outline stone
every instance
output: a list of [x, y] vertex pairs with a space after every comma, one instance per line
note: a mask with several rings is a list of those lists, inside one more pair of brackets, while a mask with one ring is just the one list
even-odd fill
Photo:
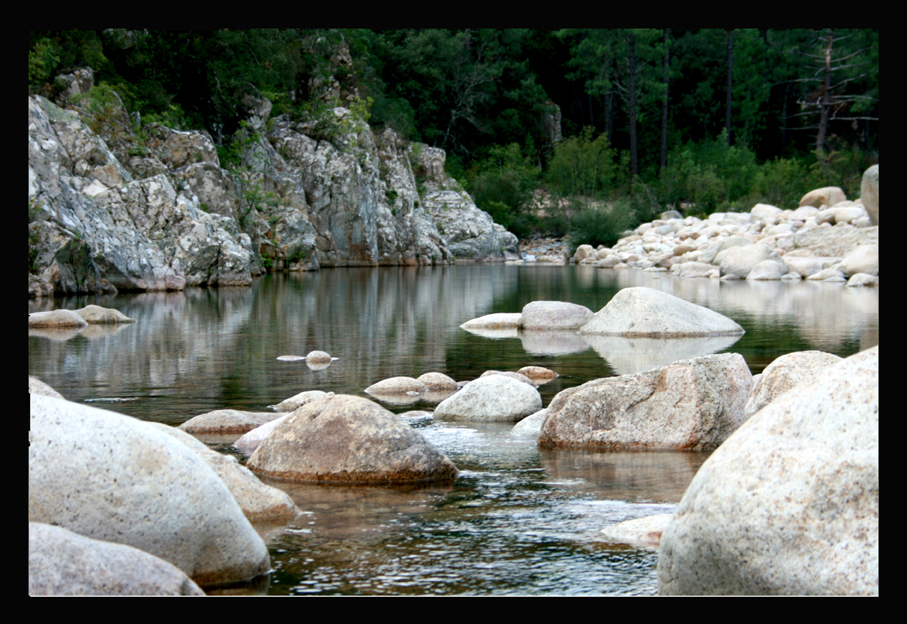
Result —
[[619, 335], [627, 337], [682, 337], [744, 334], [743, 328], [730, 319], [718, 313], [658, 290], [641, 287], [634, 287], [621, 289], [609, 303], [593, 316], [591, 320], [579, 329], [578, 333], [582, 335]]
[[161, 431], [155, 425], [112, 412], [49, 397], [30, 395], [29, 492], [29, 520], [61, 526], [88, 537], [134, 546], [174, 564], [202, 587], [249, 580], [270, 570], [270, 560], [266, 546], [250, 524], [225, 484], [197, 454]]
[[879, 271], [879, 249], [878, 245], [870, 244], [859, 246], [845, 256], [841, 262], [837, 267], [845, 276], [849, 277], [857, 273], [866, 273], [872, 275], [878, 275]]
[[843, 272], [835, 268], [826, 268], [805, 278], [811, 281], [846, 281]]
[[426, 384], [412, 377], [398, 376], [383, 380], [372, 385], [365, 389], [365, 393], [376, 395], [390, 395], [405, 394], [408, 392], [424, 393], [428, 391]]
[[[292, 412], [281, 416], [244, 434], [233, 443], [233, 446], [246, 455], [251, 455], [261, 443], [276, 427], [290, 416]], [[334, 396], [332, 392], [329, 396]]]
[[750, 210], [750, 214], [759, 219], [764, 219], [776, 217], [782, 214], [783, 210], [774, 206], [766, 204], [758, 203]]
[[29, 521], [28, 568], [28, 595], [35, 596], [93, 595], [98, 596], [149, 595], [188, 595], [205, 596], [204, 592], [180, 569], [167, 561], [131, 546], [89, 538], [61, 527]]
[[338, 395], [307, 404], [289, 415], [258, 447], [246, 463], [255, 473], [286, 481], [326, 483], [374, 483], [397, 484], [429, 482], [452, 482], [459, 473], [453, 463], [418, 432], [388, 410], [365, 398], [346, 395]]
[[842, 189], [838, 187], [822, 187], [824, 188], [815, 189], [809, 192], [802, 197], [799, 202], [799, 206], [810, 206], [821, 207], [822, 205], [831, 206], [846, 200], [846, 197]]
[[457, 382], [450, 377], [439, 372], [428, 372], [418, 377], [417, 381], [421, 382], [426, 388], [428, 392], [443, 392], [456, 391], [458, 388]]
[[106, 324], [129, 323], [135, 323], [134, 319], [130, 318], [118, 310], [114, 309], [105, 308], [91, 304], [79, 309], [73, 311], [83, 318], [88, 324]]
[[480, 376], [480, 378], [492, 375], [503, 375], [532, 386], [536, 388], [538, 384], [534, 383], [529, 377], [519, 373], [508, 371], [489, 370], [484, 372]]
[[845, 202], [834, 207], [834, 220], [835, 224], [848, 223], [852, 223], [856, 221], [860, 218], [866, 216], [866, 212], [864, 208], [852, 202]]
[[312, 391], [304, 391], [277, 404], [268, 407], [278, 412], [291, 412], [304, 405], [312, 401], [329, 396], [333, 396], [332, 392], [327, 393], [323, 391], [314, 390]]
[[473, 319], [462, 324], [459, 328], [466, 329], [514, 329], [519, 326], [522, 315], [521, 313], [494, 313]]
[[839, 356], [819, 351], [801, 351], [788, 354], [777, 358], [764, 369], [759, 379], [754, 385], [752, 393], [748, 400], [744, 409], [747, 419], [779, 396], [801, 384], [810, 382], [820, 378], [824, 369], [842, 360]]
[[54, 397], [60, 399], [66, 399], [60, 393], [44, 382], [35, 377], [29, 376], [28, 380], [29, 382], [29, 388], [28, 392], [31, 394], [35, 394]]
[[29, 328], [81, 328], [89, 325], [82, 317], [71, 310], [59, 309], [53, 311], [33, 313], [29, 314]]
[[745, 420], [743, 409], [752, 387], [752, 376], [742, 356], [734, 353], [698, 357], [638, 373], [595, 380], [558, 393], [548, 406], [548, 414], [539, 437], [539, 447], [595, 448], [602, 450], [713, 450], [723, 443]]
[[774, 260], [783, 263], [780, 257], [769, 247], [760, 243], [746, 246], [731, 248], [720, 262], [721, 275], [735, 275], [744, 280], [756, 265], [766, 260]]
[[678, 269], [672, 269], [678, 277], [711, 277], [718, 268], [713, 265], [708, 263], [692, 261], [693, 262], [686, 262], [675, 265]]
[[538, 385], [546, 383], [555, 379], [560, 376], [557, 372], [540, 366], [527, 366], [520, 369], [516, 372], [527, 377]]
[[817, 273], [840, 261], [838, 258], [827, 258], [811, 256], [809, 257], [798, 257], [787, 254], [782, 257], [782, 260], [785, 264], [790, 272], [798, 273], [801, 277], [808, 277]]
[[518, 436], [531, 436], [537, 438], [540, 433], [542, 424], [547, 414], [547, 409], [543, 409], [524, 418], [515, 424], [511, 431], [511, 435]]
[[315, 350], [307, 354], [305, 358], [307, 363], [329, 363], [332, 361], [332, 357], [327, 353], [323, 351]]
[[618, 523], [600, 530], [604, 538], [610, 542], [625, 543], [637, 548], [652, 549], [657, 549], [660, 543], [663, 530], [671, 521], [673, 514], [657, 514]]
[[574, 254], [573, 259], [578, 263], [584, 260], [589, 259], [596, 259], [596, 251], [591, 245], [583, 244], [578, 246]]
[[434, 417], [458, 420], [472, 420], [490, 422], [514, 422], [541, 409], [542, 403], [541, 395], [533, 385], [525, 383], [504, 375], [490, 375], [473, 380], [465, 385], [459, 392], [441, 402], [434, 411]]
[[848, 279], [846, 286], [851, 287], [876, 286], [878, 285], [878, 277], [865, 273], [856, 273]]
[[769, 259], [756, 264], [748, 274], [746, 280], [779, 280], [789, 271], [787, 266], [780, 258], [777, 260]]
[[195, 434], [203, 433], [216, 434], [239, 434], [248, 432], [278, 417], [277, 414], [266, 412], [252, 412], [228, 409], [224, 409], [205, 413], [193, 417], [178, 426], [179, 430]]
[[525, 305], [522, 310], [519, 328], [526, 331], [555, 331], [577, 329], [589, 321], [593, 315], [592, 311], [583, 306], [566, 302], [548, 301], [536, 301]]
[[214, 451], [192, 436], [178, 429], [159, 423], [150, 423], [157, 426], [159, 430], [191, 449], [214, 471], [227, 487], [248, 520], [256, 524], [285, 524], [295, 519], [302, 513], [287, 493], [281, 490], [264, 484], [247, 468], [239, 464], [235, 457]]
[[798, 385], [757, 412], [708, 458], [691, 482], [661, 540], [657, 573], [660, 594], [710, 594], [875, 595], [879, 593], [879, 348], [874, 346], [827, 368], [811, 383]]
[[863, 205], [870, 218], [872, 225], [879, 225], [879, 165], [877, 164], [868, 168], [864, 173], [861, 185], [861, 197]]

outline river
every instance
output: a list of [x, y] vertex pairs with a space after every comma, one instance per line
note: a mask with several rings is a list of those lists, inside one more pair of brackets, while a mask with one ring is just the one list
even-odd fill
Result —
[[[725, 281], [681, 278], [635, 270], [603, 270], [588, 266], [464, 265], [460, 266], [327, 269], [320, 272], [265, 276], [249, 287], [29, 301], [29, 312], [94, 304], [118, 309], [138, 322], [113, 328], [91, 326], [75, 333], [29, 331], [29, 374], [42, 379], [71, 400], [175, 426], [198, 414], [224, 408], [258, 411], [307, 389], [364, 396], [367, 386], [392, 376], [442, 372], [458, 380], [473, 379], [488, 369], [513, 370], [532, 364], [556, 370], [561, 376], [539, 388], [546, 407], [555, 393], [596, 378], [634, 372], [705, 353], [738, 352], [755, 375], [784, 353], [815, 348], [845, 357], [879, 343], [879, 289], [847, 288], [841, 283]], [[604, 541], [600, 528], [623, 520], [672, 511], [707, 453], [608, 453], [581, 451], [538, 451], [534, 440], [510, 435], [510, 425], [442, 421], [419, 415], [405, 418], [452, 459], [461, 472], [453, 486], [422, 488], [350, 487], [272, 484], [288, 491], [305, 514], [292, 527], [263, 531], [271, 552], [273, 573], [254, 584], [230, 592], [275, 594], [645, 595], [656, 593], [656, 553]], [[654, 287], [720, 312], [745, 327], [744, 336], [701, 341], [630, 341], [582, 338], [572, 334], [475, 334], [458, 328], [466, 320], [497, 312], [519, 312], [526, 303], [539, 300], [569, 301], [599, 311], [621, 287]], [[281, 361], [279, 355], [305, 355], [317, 349], [338, 358], [324, 369], [309, 368], [304, 361]], [[421, 400], [408, 405], [384, 405], [396, 414], [433, 408]], [[244, 460], [227, 439], [205, 439], [210, 446]]]

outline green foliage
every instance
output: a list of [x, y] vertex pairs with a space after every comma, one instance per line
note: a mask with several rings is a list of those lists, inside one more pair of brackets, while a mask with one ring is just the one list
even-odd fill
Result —
[[614, 156], [609, 146], [607, 137], [603, 134], [593, 139], [594, 129], [588, 126], [581, 134], [567, 139], [555, 145], [554, 154], [547, 171], [547, 180], [555, 192], [564, 197], [575, 196], [591, 199], [603, 196], [610, 188], [615, 175]]
[[28, 71], [29, 91], [32, 92], [36, 90], [43, 84], [51, 80], [60, 62], [59, 50], [55, 41], [43, 37], [34, 43], [28, 54]]
[[574, 213], [570, 221], [568, 238], [571, 256], [581, 244], [588, 244], [594, 247], [600, 245], [611, 246], [616, 243], [626, 230], [632, 227], [637, 221], [628, 201], [622, 200], [603, 208], [594, 208], [580, 204], [580, 209]]

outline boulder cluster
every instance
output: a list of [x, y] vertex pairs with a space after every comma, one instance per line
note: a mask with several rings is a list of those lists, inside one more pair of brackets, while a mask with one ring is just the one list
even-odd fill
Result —
[[114, 293], [120, 290], [180, 290], [188, 286], [249, 286], [253, 278], [269, 270], [312, 270], [332, 266], [428, 265], [470, 261], [502, 261], [519, 256], [517, 239], [478, 208], [461, 186], [444, 172], [445, 151], [427, 145], [405, 141], [388, 128], [378, 135], [344, 106], [335, 107], [326, 123], [293, 120], [287, 114], [270, 119], [271, 103], [264, 97], [249, 97], [243, 105], [248, 114], [244, 130], [231, 143], [239, 162], [223, 162], [208, 132], [172, 129], [156, 123], [144, 125], [124, 109], [117, 96], [102, 119], [71, 94], [90, 92], [94, 73], [86, 68], [60, 77], [61, 84], [78, 83], [78, 89], [64, 89], [56, 104], [40, 96], [29, 96], [29, 296], [81, 293]]
[[706, 220], [691, 216], [684, 218], [679, 212], [669, 211], [649, 223], [642, 224], [622, 238], [612, 248], [581, 245], [572, 258], [577, 263], [612, 269], [637, 268], [652, 272], [664, 271], [680, 277], [704, 277], [716, 279], [841, 281], [850, 286], [878, 286], [879, 262], [878, 218], [878, 164], [865, 171], [863, 182], [863, 198], [849, 202], [840, 188], [832, 187], [814, 190], [804, 196], [797, 209], [784, 209], [765, 204], [757, 204], [748, 212], [713, 213]]

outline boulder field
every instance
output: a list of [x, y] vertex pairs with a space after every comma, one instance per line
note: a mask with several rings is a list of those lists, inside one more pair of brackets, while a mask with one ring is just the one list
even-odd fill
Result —
[[571, 261], [609, 269], [635, 268], [653, 272], [665, 271], [680, 277], [721, 279], [841, 281], [852, 287], [878, 285], [879, 258], [878, 209], [879, 179], [878, 165], [873, 165], [864, 173], [861, 199], [849, 202], [838, 187], [817, 189], [804, 195], [796, 209], [785, 209], [765, 204], [756, 204], [747, 212], [714, 213], [703, 219], [670, 211], [663, 213], [660, 218], [640, 225], [617, 241], [613, 247], [580, 245]]

